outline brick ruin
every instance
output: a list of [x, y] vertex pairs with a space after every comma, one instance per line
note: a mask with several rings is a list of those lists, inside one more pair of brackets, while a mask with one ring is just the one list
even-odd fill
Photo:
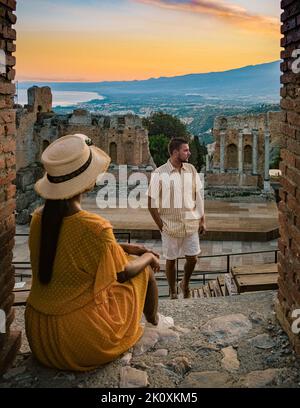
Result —
[[21, 344], [21, 332], [11, 330], [11, 324], [14, 319], [14, 310], [13, 308], [14, 296], [12, 292], [14, 285], [14, 269], [12, 265], [15, 229], [15, 218], [14, 214], [15, 206], [15, 196], [16, 186], [12, 184], [16, 176], [16, 158], [15, 154], [16, 146], [16, 135], [15, 112], [13, 108], [13, 103], [15, 91], [15, 85], [11, 82], [15, 76], [15, 58], [12, 54], [16, 48], [14, 41], [16, 38], [16, 31], [11, 27], [16, 21], [16, 17], [14, 13], [16, 9], [16, 0], [0, 0], [0, 50], [2, 51], [0, 57], [0, 101], [0, 313], [0, 374], [4, 372], [11, 363], [15, 356]]
[[16, 180], [17, 190], [17, 223], [24, 224], [29, 222], [31, 212], [42, 203], [41, 199], [34, 192], [34, 183], [44, 174], [40, 161], [43, 150], [52, 142], [63, 135], [75, 133], [83, 133], [92, 139], [93, 143], [109, 154], [112, 160], [109, 172], [117, 172], [119, 165], [127, 164], [130, 169], [150, 173], [155, 166], [150, 153], [147, 129], [143, 128], [141, 118], [135, 115], [111, 116], [104, 116], [100, 114], [95, 114], [83, 109], [75, 109], [72, 114], [61, 115], [55, 114], [52, 110], [52, 96], [50, 87], [34, 87], [28, 89], [28, 104], [23, 107], [18, 104], [17, 115], [17, 144], [16, 148], [17, 162], [17, 176]]
[[279, 150], [281, 146], [279, 128], [279, 124], [282, 116], [282, 112], [269, 112], [267, 113], [246, 115], [228, 116], [220, 116], [215, 118], [213, 132], [215, 144], [213, 153], [206, 156], [206, 179], [208, 189], [239, 189], [240, 192], [246, 189], [256, 191], [262, 190], [266, 193], [270, 192], [270, 185], [269, 168], [270, 160]]
[[280, 167], [282, 173], [280, 195], [281, 201], [279, 205], [280, 236], [278, 244], [280, 250], [278, 258], [279, 279], [278, 283], [279, 287], [278, 298], [275, 306], [277, 317], [290, 339], [297, 353], [300, 354], [300, 334], [292, 330], [293, 321], [300, 315], [300, 189], [300, 86], [299, 57], [298, 63], [296, 59], [300, 53], [300, 0], [284, 0], [280, 3], [283, 10], [281, 17], [282, 24], [281, 31], [283, 35], [281, 45], [284, 49], [281, 53], [282, 62], [281, 67], [282, 72], [281, 81], [281, 106], [283, 113], [280, 129], [283, 146], [281, 153], [282, 161]]

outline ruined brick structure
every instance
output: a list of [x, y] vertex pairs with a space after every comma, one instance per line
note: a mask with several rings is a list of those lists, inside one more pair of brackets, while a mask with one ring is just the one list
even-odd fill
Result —
[[270, 190], [269, 167], [269, 156], [275, 148], [280, 146], [279, 124], [282, 114], [281, 112], [269, 112], [255, 115], [220, 116], [215, 119], [214, 124], [213, 133], [215, 141], [215, 148], [212, 159], [207, 158], [207, 182], [208, 186], [221, 186], [257, 188], [262, 188], [267, 191]]
[[55, 114], [52, 110], [52, 99], [51, 90], [48, 86], [40, 88], [36, 86], [28, 89], [28, 104], [23, 107], [19, 107], [17, 111], [17, 171], [21, 168], [25, 167], [34, 162], [39, 162], [43, 150], [53, 141], [66, 134], [77, 133], [84, 133], [92, 139], [95, 145], [101, 148], [111, 156], [113, 164], [125, 164], [139, 166], [153, 164], [149, 148], [148, 134], [146, 129], [142, 125], [142, 121], [138, 116], [129, 114], [120, 116], [104, 116], [100, 114], [95, 114], [83, 109], [75, 109], [72, 114], [60, 115]]
[[[141, 118], [130, 114], [126, 115], [106, 116], [99, 114], [95, 114], [83, 109], [75, 109], [72, 114], [61, 115], [55, 114], [52, 110], [52, 96], [50, 87], [36, 87], [28, 88], [28, 104], [23, 107], [18, 105], [17, 114], [17, 177], [16, 181], [17, 191], [17, 215], [16, 219], [18, 224], [28, 224], [32, 211], [41, 204], [41, 200], [34, 191], [34, 183], [44, 174], [40, 162], [42, 153], [48, 145], [58, 138], [66, 134], [83, 133], [90, 137], [95, 145], [101, 148], [109, 154], [115, 166], [110, 166], [110, 171], [117, 171], [117, 165], [125, 164], [140, 171], [147, 171], [147, 173], [155, 167], [150, 153], [147, 129], [143, 128]], [[149, 165], [151, 169], [147, 170]]]
[[[15, 58], [12, 54], [15, 50], [14, 40], [16, 39], [16, 32], [11, 26], [17, 21], [14, 12], [16, 8], [16, 0], [0, 0], [0, 48], [1, 52], [0, 57], [0, 122], [0, 307], [1, 311], [0, 316], [0, 374], [4, 371], [13, 360], [20, 346], [21, 338], [20, 332], [13, 332], [10, 328], [12, 322], [14, 318], [14, 311], [12, 307], [14, 300], [14, 296], [12, 292], [14, 285], [14, 270], [12, 263], [15, 229], [15, 220], [14, 216], [15, 202], [15, 187], [12, 183], [16, 176], [15, 160], [16, 138], [15, 112], [13, 108], [13, 100], [15, 92], [15, 85], [11, 82], [15, 76], [15, 71], [13, 68], [15, 64]], [[5, 319], [3, 311], [5, 312]]]
[[[300, 53], [300, 0], [282, 0], [281, 5], [283, 12], [281, 16], [283, 37], [280, 44], [284, 49], [281, 54], [283, 61], [281, 67], [282, 72], [281, 81], [282, 85], [281, 92], [281, 106], [284, 113], [281, 125], [281, 130], [284, 147], [281, 152], [282, 161], [280, 167], [282, 172], [279, 210], [280, 230], [278, 267], [279, 271], [279, 290], [276, 308], [277, 316], [292, 342], [297, 353], [300, 354], [300, 335], [292, 331], [292, 323], [299, 314], [293, 315], [293, 311], [300, 308], [300, 88], [299, 57], [297, 62], [297, 58]], [[297, 48], [298, 52], [293, 53]]]

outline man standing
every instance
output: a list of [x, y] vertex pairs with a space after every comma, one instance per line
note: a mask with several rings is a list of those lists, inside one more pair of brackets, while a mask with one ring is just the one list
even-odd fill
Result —
[[184, 299], [190, 297], [189, 282], [197, 261], [197, 257], [200, 253], [199, 234], [204, 234], [206, 230], [203, 199], [201, 195], [201, 184], [199, 176], [194, 166], [187, 162], [191, 154], [189, 148], [188, 142], [180, 138], [172, 138], [168, 146], [170, 157], [166, 164], [162, 165], [153, 172], [151, 176], [151, 180], [147, 194], [148, 196], [148, 208], [153, 219], [161, 232], [163, 254], [166, 259], [166, 275], [170, 290], [170, 295], [171, 299], [177, 299], [175, 262], [178, 257], [185, 256], [186, 260], [183, 279], [180, 284]]

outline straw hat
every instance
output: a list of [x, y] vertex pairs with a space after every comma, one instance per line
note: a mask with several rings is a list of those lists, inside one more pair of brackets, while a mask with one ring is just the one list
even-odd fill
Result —
[[35, 188], [36, 192], [45, 199], [57, 200], [58, 199], [68, 199], [85, 191], [95, 184], [98, 175], [105, 173], [110, 163], [110, 157], [103, 151], [95, 146], [91, 146], [91, 140], [85, 135], [81, 134], [65, 135], [52, 143], [43, 152], [41, 160], [46, 171], [45, 175], [35, 183]]

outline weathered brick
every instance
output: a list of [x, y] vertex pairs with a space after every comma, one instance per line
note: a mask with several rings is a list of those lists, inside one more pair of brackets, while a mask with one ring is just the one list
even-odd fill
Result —
[[6, 161], [6, 167], [9, 168], [10, 168], [16, 165], [16, 158], [15, 154], [10, 153], [8, 154], [7, 154], [5, 159]]
[[281, 33], [283, 34], [293, 29], [297, 26], [297, 22], [296, 17], [293, 18], [284, 22], [281, 27]]
[[287, 166], [285, 161], [281, 161], [279, 164], [279, 169], [281, 172], [282, 176], [285, 176], [286, 174], [286, 172]]
[[286, 174], [288, 179], [297, 185], [299, 185], [300, 187], [300, 172], [296, 169], [292, 167], [288, 167], [287, 170]]
[[291, 150], [290, 151], [295, 153], [296, 155], [300, 155], [300, 143], [297, 142], [297, 141], [290, 139], [288, 139], [287, 142], [287, 150]]
[[286, 98], [285, 99], [281, 99], [281, 100], [280, 104], [282, 109], [291, 110], [295, 109], [294, 108], [294, 100]]
[[287, 119], [290, 124], [295, 126], [300, 127], [300, 114], [299, 114], [295, 112], [288, 112], [287, 115]]
[[14, 100], [12, 95], [2, 95], [2, 97], [0, 97], [0, 109], [12, 109], [14, 104]]
[[11, 55], [7, 55], [6, 58], [6, 65], [10, 67], [15, 66], [16, 62], [16, 57]]
[[[9, 21], [11, 24], [15, 24], [17, 20], [17, 18], [15, 14], [9, 10], [7, 12], [7, 17]], [[296, 20], [295, 23], [296, 25]]]
[[11, 81], [14, 80], [16, 73], [15, 69], [13, 69], [9, 68], [6, 75], [6, 78]]
[[17, 4], [16, 0], [6, 0], [6, 3], [9, 8], [14, 11], [16, 10], [16, 4]]
[[291, 181], [286, 178], [282, 177], [280, 179], [280, 183], [284, 191], [285, 191], [293, 196], [297, 195], [296, 194], [297, 185], [295, 184]]
[[298, 16], [296, 15], [300, 14], [300, 3], [297, 1], [296, 1], [289, 4], [284, 7], [285, 10], [284, 11], [281, 15], [281, 21], [284, 22], [294, 16]]
[[16, 119], [16, 114], [15, 110], [7, 110], [9, 109], [1, 111], [0, 112], [0, 124], [4, 124], [5, 125], [9, 123], [15, 123]]
[[300, 206], [295, 197], [288, 195], [287, 198], [287, 205], [290, 210], [294, 212], [294, 214], [300, 213]]
[[[296, 161], [296, 157], [293, 153], [286, 149], [281, 149], [281, 157], [284, 162], [285, 162], [284, 165], [287, 165], [291, 167], [295, 167]], [[300, 159], [300, 156], [299, 157]]]
[[295, 168], [297, 168], [299, 171], [300, 169], [300, 156], [295, 156], [295, 166], [294, 164]]
[[281, 123], [280, 125], [280, 129], [283, 134], [288, 137], [295, 139], [296, 129], [289, 124], [287, 123]]
[[282, 238], [280, 237], [278, 240], [278, 247], [280, 251], [284, 256], [285, 254], [286, 248], [286, 244]]
[[6, 47], [7, 52], [15, 52], [16, 50], [16, 44], [12, 43], [14, 42], [8, 41], [7, 40]]
[[15, 93], [15, 84], [9, 83], [4, 83], [0, 82], [0, 94], [4, 94], [6, 95], [10, 94], [14, 95]]
[[[7, 201], [15, 197], [16, 191], [16, 185], [12, 184], [8, 186], [6, 190], [6, 199]], [[14, 217], [12, 221], [14, 224]]]
[[3, 152], [5, 153], [10, 152], [15, 152], [16, 148], [16, 140], [14, 139], [8, 139], [4, 142], [6, 143], [0, 141], [0, 153]]
[[16, 40], [16, 30], [6, 26], [3, 29], [3, 36], [5, 39]]
[[[0, 173], [0, 186], [9, 184], [13, 181], [14, 181], [16, 177], [16, 173], [15, 169], [9, 169], [8, 171], [3, 174]], [[0, 207], [1, 209], [1, 205], [0, 203]]]

